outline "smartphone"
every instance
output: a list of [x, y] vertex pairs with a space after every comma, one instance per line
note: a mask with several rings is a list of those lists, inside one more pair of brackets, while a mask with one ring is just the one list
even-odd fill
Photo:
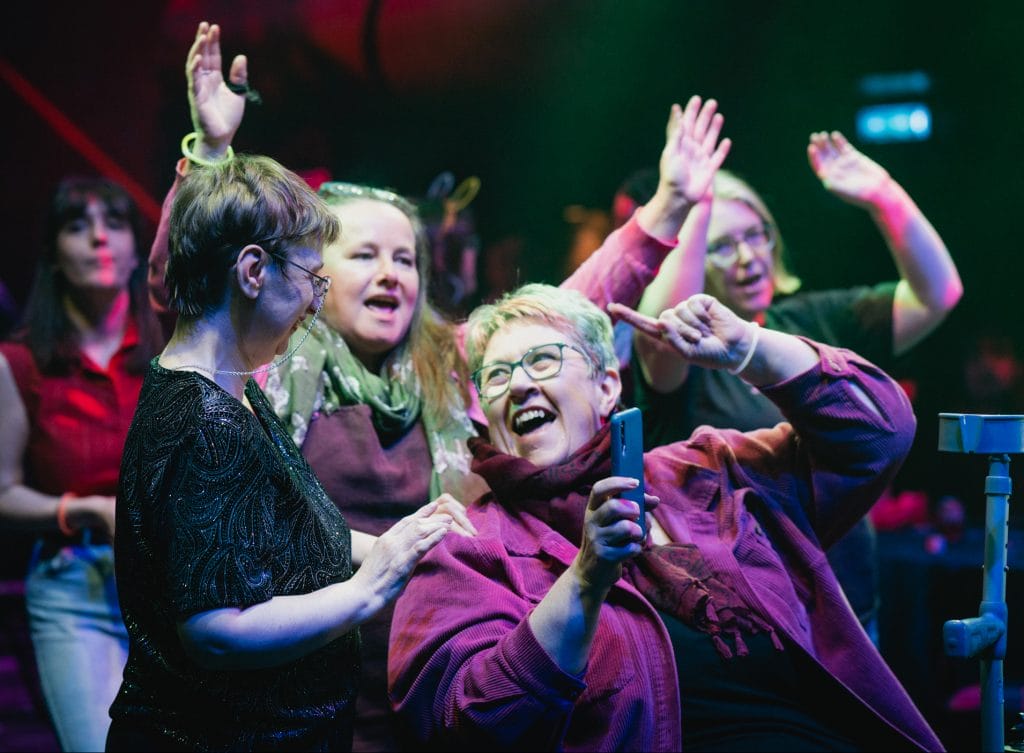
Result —
[[638, 522], [645, 537], [647, 533], [646, 528], [644, 494], [643, 449], [642, 420], [640, 409], [634, 407], [614, 413], [611, 417], [611, 459], [612, 475], [635, 478], [640, 482], [637, 488], [624, 492], [621, 497], [635, 501], [639, 505], [640, 515]]

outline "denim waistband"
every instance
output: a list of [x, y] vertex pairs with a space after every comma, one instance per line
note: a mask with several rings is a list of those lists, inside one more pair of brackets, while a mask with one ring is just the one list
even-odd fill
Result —
[[42, 543], [40, 555], [44, 557], [54, 554], [64, 547], [69, 546], [92, 546], [112, 544], [112, 540], [101, 528], [85, 527], [75, 531], [73, 535], [67, 536], [58, 531], [47, 532], [38, 537]]

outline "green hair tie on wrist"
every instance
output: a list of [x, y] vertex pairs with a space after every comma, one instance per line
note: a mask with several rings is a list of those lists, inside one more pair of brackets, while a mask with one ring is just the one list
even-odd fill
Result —
[[193, 131], [185, 136], [182, 140], [181, 145], [182, 154], [191, 162], [201, 166], [212, 167], [231, 161], [234, 157], [234, 151], [229, 144], [227, 148], [226, 153], [221, 159], [215, 160], [210, 160], [197, 156], [192, 150], [192, 146], [199, 136], [197, 132]]

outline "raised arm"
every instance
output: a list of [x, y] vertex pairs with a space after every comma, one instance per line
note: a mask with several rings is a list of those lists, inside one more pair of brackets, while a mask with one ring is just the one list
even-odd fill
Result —
[[615, 303], [608, 306], [610, 313], [625, 320], [649, 337], [661, 340], [689, 363], [706, 368], [726, 369], [756, 386], [776, 383], [805, 372], [818, 361], [816, 351], [797, 337], [773, 330], [761, 329], [756, 323], [743, 320], [715, 298], [706, 294], [697, 294], [666, 310], [656, 319]]
[[[203, 21], [199, 24], [195, 38], [186, 58], [185, 68], [188, 100], [193, 128], [196, 136], [184, 144], [196, 161], [215, 162], [226, 156], [244, 115], [246, 96], [231, 89], [245, 90], [248, 82], [247, 59], [244, 55], [237, 55], [232, 62], [227, 83], [223, 77], [220, 44], [220, 27]], [[168, 257], [169, 215], [179, 176], [186, 173], [190, 162], [184, 159], [178, 162], [176, 179], [164, 201], [160, 218], [148, 261], [148, 284], [152, 306], [160, 313], [168, 312], [168, 295], [164, 280], [164, 273]]]
[[237, 90], [246, 90], [248, 85], [247, 57], [239, 54], [232, 61], [227, 82], [223, 77], [220, 44], [220, 29], [218, 25], [201, 22], [186, 61], [186, 73], [188, 97], [193, 128], [198, 135], [194, 151], [199, 158], [214, 161], [224, 158], [242, 121], [247, 98]]
[[[666, 257], [654, 279], [643, 292], [637, 311], [654, 318], [663, 311], [704, 290], [707, 235], [713, 197], [712, 185], [714, 170], [699, 185], [704, 187], [704, 192], [696, 198], [679, 231], [676, 245]], [[677, 352], [666, 343], [637, 334], [634, 339], [639, 366], [647, 383], [659, 392], [666, 393], [675, 389], [685, 380], [689, 367], [688, 362], [680, 358]]]
[[827, 190], [846, 202], [868, 211], [884, 237], [900, 276], [893, 304], [893, 347], [895, 356], [902, 354], [934, 330], [959, 301], [964, 290], [954, 262], [940, 236], [912, 199], [884, 168], [854, 148], [839, 131], [811, 133], [807, 151], [810, 165]]
[[654, 277], [666, 256], [676, 245], [679, 232], [694, 205], [708, 192], [714, 175], [724, 160], [731, 146], [729, 138], [719, 140], [723, 121], [715, 100], [702, 101], [700, 97], [692, 96], [684, 109], [677, 105], [672, 106], [666, 128], [666, 139], [659, 163], [659, 184], [654, 196], [626, 223], [610, 235], [603, 245], [576, 270], [562, 285], [580, 291], [601, 307], [614, 301], [633, 306]]
[[[637, 311], [650, 317], [657, 317], [660, 313], [693, 295], [703, 292], [705, 284], [705, 265], [708, 229], [710, 222], [713, 194], [710, 188], [687, 216], [679, 235], [677, 245], [667, 256], [656, 277], [645, 290], [637, 307]], [[689, 365], [672, 346], [660, 339], [651, 338], [638, 331], [633, 337], [637, 360], [646, 382], [657, 392], [668, 393], [679, 387], [687, 377]]]
[[756, 387], [777, 405], [789, 422], [747, 434], [730, 433], [727, 460], [742, 466], [730, 475], [759, 488], [764, 496], [799, 506], [827, 548], [865, 514], [899, 468], [913, 441], [915, 422], [910, 403], [900, 386], [881, 370], [847, 350], [826, 346], [744, 321], [710, 295], [696, 295], [654, 319], [614, 304], [608, 307], [648, 335], [665, 340], [687, 360], [705, 368], [725, 368]]

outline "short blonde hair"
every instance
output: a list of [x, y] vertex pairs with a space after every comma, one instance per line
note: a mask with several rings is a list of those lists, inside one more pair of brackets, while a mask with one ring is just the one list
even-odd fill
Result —
[[518, 321], [532, 321], [549, 325], [561, 331], [588, 354], [600, 374], [607, 368], [617, 368], [618, 363], [614, 350], [612, 326], [609, 316], [579, 292], [538, 283], [529, 283], [507, 293], [495, 303], [480, 306], [471, 313], [467, 323], [466, 346], [470, 372], [480, 368], [484, 353], [491, 338], [507, 324]]

